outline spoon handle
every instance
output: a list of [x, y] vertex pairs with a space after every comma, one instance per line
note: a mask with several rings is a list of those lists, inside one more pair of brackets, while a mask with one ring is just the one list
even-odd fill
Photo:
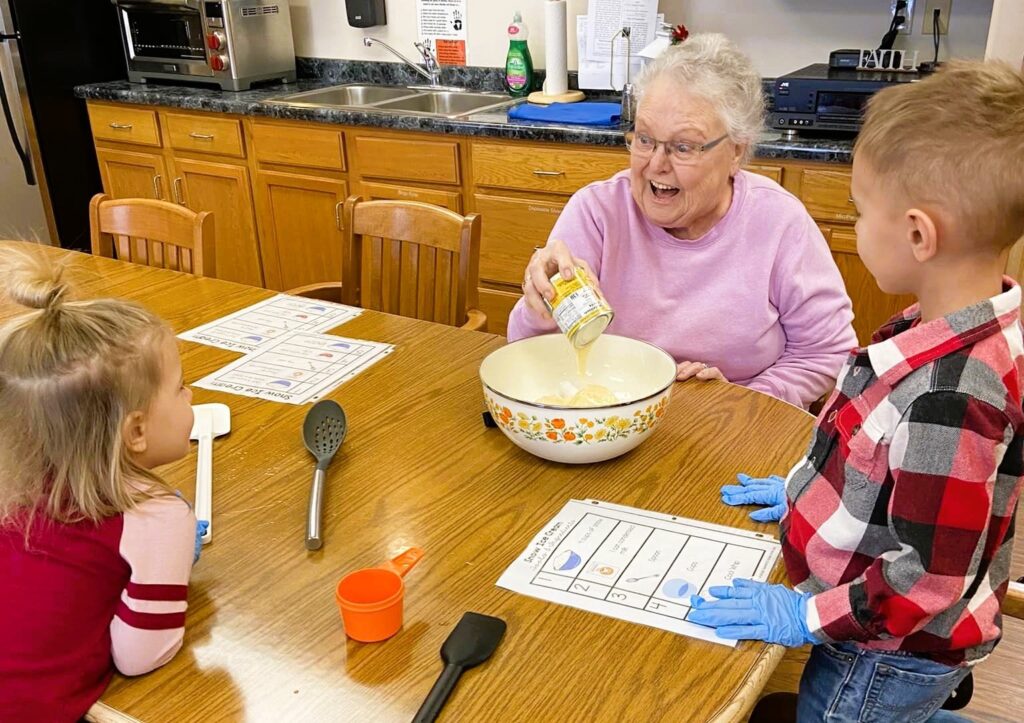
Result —
[[325, 480], [325, 471], [318, 468], [315, 472], [311, 489], [308, 509], [305, 545], [307, 550], [316, 550], [322, 547], [321, 523], [322, 499]]
[[435, 720], [454, 689], [463, 671], [462, 667], [456, 664], [447, 664], [414, 717], [413, 723], [431, 723]]

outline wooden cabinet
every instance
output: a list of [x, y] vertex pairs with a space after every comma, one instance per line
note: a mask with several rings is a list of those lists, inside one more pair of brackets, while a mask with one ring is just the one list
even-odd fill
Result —
[[461, 177], [458, 142], [357, 135], [354, 143], [360, 176], [448, 184], [459, 184]]
[[385, 183], [368, 182], [364, 181], [360, 183], [359, 193], [366, 199], [402, 200], [423, 202], [447, 208], [458, 213], [462, 213], [462, 197], [460, 193], [452, 191]]
[[89, 104], [89, 116], [92, 133], [95, 140], [102, 140], [120, 143], [158, 147], [162, 146], [156, 110], [133, 108], [121, 106]]
[[217, 277], [254, 286], [264, 286], [262, 266], [257, 243], [253, 200], [248, 168], [239, 165], [187, 158], [175, 158], [173, 162], [174, 176], [172, 186], [176, 201], [196, 211], [213, 212], [214, 222]]
[[[608, 178], [630, 165], [626, 149], [446, 136], [442, 134], [343, 127], [329, 125], [90, 102], [89, 112], [104, 188], [113, 197], [161, 198], [215, 213], [218, 277], [282, 290], [311, 283], [341, 280], [341, 206], [349, 192], [371, 198], [415, 200], [481, 215], [480, 302], [491, 332], [504, 333], [508, 312], [520, 296], [522, 273], [535, 247], [544, 245], [569, 196], [588, 183]], [[858, 217], [850, 198], [850, 168], [842, 165], [757, 158], [745, 168], [773, 179], [801, 199], [824, 233], [853, 302], [858, 339], [865, 344], [875, 328], [910, 302], [910, 298], [883, 295], [857, 255], [853, 225]]]
[[168, 200], [167, 192], [168, 182], [163, 155], [159, 153], [111, 149], [98, 147], [96, 151], [104, 192], [114, 198], [147, 198]]
[[348, 185], [346, 181], [291, 172], [259, 170], [256, 175], [257, 212], [265, 278], [268, 288], [284, 290], [316, 282], [337, 281], [342, 278], [342, 234], [341, 209], [348, 192]]

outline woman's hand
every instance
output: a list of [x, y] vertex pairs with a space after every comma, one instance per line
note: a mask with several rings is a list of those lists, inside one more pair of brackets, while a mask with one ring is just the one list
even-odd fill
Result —
[[690, 378], [694, 378], [704, 381], [713, 380], [728, 381], [717, 367], [708, 366], [706, 363], [700, 362], [683, 361], [677, 365], [677, 381], [683, 381]]
[[550, 277], [559, 271], [564, 279], [572, 278], [576, 266], [582, 266], [596, 286], [597, 277], [586, 262], [573, 256], [565, 242], [556, 239], [549, 242], [545, 247], [537, 248], [530, 260], [526, 269], [522, 286], [527, 307], [542, 318], [550, 319], [551, 315], [543, 299], [551, 300], [554, 296], [555, 292], [550, 282]]

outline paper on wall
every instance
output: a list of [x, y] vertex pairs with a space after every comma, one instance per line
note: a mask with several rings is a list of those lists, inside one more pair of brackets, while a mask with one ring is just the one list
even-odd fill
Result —
[[[585, 57], [588, 38], [588, 17], [580, 14], [577, 18], [577, 47], [579, 63], [578, 74], [578, 87], [582, 89], [596, 89], [621, 90], [626, 81], [625, 64], [625, 45], [620, 51], [617, 47], [613, 77], [611, 74], [612, 68], [608, 57], [593, 62]], [[638, 55], [645, 45], [638, 45], [631, 41], [631, 51], [629, 79], [634, 82], [642, 69], [643, 59]], [[657, 27], [664, 23], [664, 14], [657, 14]], [[621, 37], [618, 42], [622, 42]]]
[[443, 65], [466, 66], [466, 25], [467, 5], [466, 0], [417, 0], [418, 32], [420, 41], [430, 45], [434, 48], [439, 63]]
[[[630, 47], [632, 55], [637, 53], [654, 39], [657, 28], [658, 0], [588, 0], [586, 58], [595, 62], [608, 62], [611, 55], [612, 39], [623, 27], [630, 27]], [[625, 53], [625, 40], [619, 37], [616, 41], [615, 53], [616, 58]]]

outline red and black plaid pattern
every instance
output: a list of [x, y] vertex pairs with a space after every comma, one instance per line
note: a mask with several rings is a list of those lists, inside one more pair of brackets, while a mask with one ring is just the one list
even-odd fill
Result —
[[790, 579], [797, 588], [813, 595], [808, 604], [808, 626], [821, 640], [858, 641], [868, 648], [912, 653], [950, 664], [973, 663], [990, 653], [1001, 635], [1000, 604], [1008, 586], [1015, 511], [1024, 472], [1024, 413], [1022, 407], [1024, 348], [1020, 322], [1021, 289], [1007, 277], [1002, 294], [934, 321], [921, 324], [916, 304], [883, 326], [867, 348], [854, 349], [840, 373], [835, 392], [820, 415], [806, 456], [791, 471], [786, 482], [789, 510], [781, 523], [783, 553]]

